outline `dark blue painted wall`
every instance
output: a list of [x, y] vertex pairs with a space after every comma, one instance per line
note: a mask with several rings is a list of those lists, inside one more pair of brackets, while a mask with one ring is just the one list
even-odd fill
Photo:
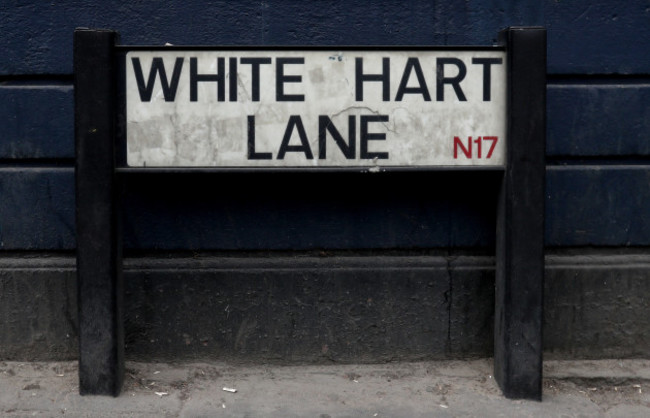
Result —
[[[498, 30], [509, 25], [545, 25], [548, 29], [547, 244], [552, 247], [593, 246], [650, 246], [650, 139], [650, 4], [647, 0], [615, 1], [492, 1], [434, 2], [412, 1], [352, 2], [336, 1], [120, 2], [88, 0], [55, 2], [4, 2], [0, 10], [0, 121], [0, 250], [74, 250], [72, 34], [75, 27], [109, 28], [120, 31], [123, 44], [237, 44], [344, 45], [492, 44]], [[187, 176], [179, 179], [135, 178], [125, 186], [125, 242], [128, 248], [153, 249], [264, 249], [369, 248], [490, 247], [495, 232], [490, 179], [459, 178], [447, 183], [439, 177], [404, 174], [370, 178], [357, 175], [335, 180], [318, 175], [309, 180], [316, 187], [302, 194], [294, 192], [292, 176], [281, 176], [276, 194], [267, 192], [274, 186], [269, 179], [230, 178], [208, 181]], [[472, 198], [458, 192], [460, 188], [473, 191]], [[242, 189], [255, 191], [254, 195], [242, 193]]]

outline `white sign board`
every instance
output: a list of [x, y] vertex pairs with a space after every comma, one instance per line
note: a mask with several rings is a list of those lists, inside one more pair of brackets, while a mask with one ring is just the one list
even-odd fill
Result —
[[187, 50], [132, 50], [126, 54], [126, 126], [127, 166], [136, 167], [365, 167], [374, 170], [389, 167], [465, 166], [501, 166], [505, 165], [506, 117], [506, 53], [500, 49], [454, 50]]

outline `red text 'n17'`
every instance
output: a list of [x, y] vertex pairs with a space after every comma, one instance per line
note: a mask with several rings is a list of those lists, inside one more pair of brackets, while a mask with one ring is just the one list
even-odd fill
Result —
[[[473, 139], [469, 135], [465, 144], [458, 136], [454, 136], [454, 159], [458, 159], [459, 154], [458, 150], [460, 149], [461, 153], [468, 159], [475, 158], [483, 158], [490, 159], [498, 141], [498, 136], [480, 136]], [[483, 156], [483, 149], [489, 147], [485, 156]], [[482, 144], [486, 141], [490, 142], [484, 147]]]

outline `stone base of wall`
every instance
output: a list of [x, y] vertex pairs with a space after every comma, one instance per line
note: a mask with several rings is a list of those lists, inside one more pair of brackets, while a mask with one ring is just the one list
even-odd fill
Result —
[[[485, 256], [434, 256], [370, 255], [357, 256], [273, 255], [240, 257], [207, 255], [192, 256], [142, 257], [125, 259], [125, 315], [126, 355], [129, 360], [186, 361], [216, 359], [244, 362], [367, 362], [484, 357], [492, 355], [494, 287], [494, 258]], [[546, 256], [544, 349], [546, 359], [650, 357], [650, 255], [623, 253], [576, 251]], [[74, 256], [23, 256], [13, 255], [0, 257], [0, 360], [60, 360], [77, 358], [77, 312]]]

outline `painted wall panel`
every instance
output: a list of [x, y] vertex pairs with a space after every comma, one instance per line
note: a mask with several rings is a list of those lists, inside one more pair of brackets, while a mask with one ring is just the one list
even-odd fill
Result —
[[73, 87], [70, 83], [48, 85], [19, 83], [11, 85], [0, 85], [0, 143], [0, 158], [13, 159], [58, 158], [69, 158], [74, 157], [74, 141], [73, 134], [74, 118]]
[[509, 25], [542, 24], [543, 6], [533, 0], [514, 5], [502, 1], [438, 2], [434, 3], [414, 1], [351, 2], [335, 1], [309, 2], [281, 1], [256, 3], [241, 1], [167, 3], [151, 2], [105, 2], [88, 0], [83, 2], [66, 1], [53, 4], [33, 3], [4, 8], [0, 13], [0, 29], [7, 37], [0, 50], [7, 59], [0, 63], [0, 74], [67, 74], [72, 72], [72, 31], [77, 27], [108, 28], [119, 31], [125, 44], [131, 44], [228, 45], [414, 45], [492, 44], [499, 29]]
[[[491, 247], [494, 241], [494, 205], [498, 182], [483, 175], [457, 173], [454, 182], [446, 182], [444, 174], [398, 173], [394, 176], [366, 174], [334, 174], [305, 176], [308, 187], [298, 187], [293, 174], [264, 176], [222, 175], [202, 178], [195, 175], [130, 177], [124, 192], [125, 206], [124, 240], [126, 248], [175, 250], [240, 249], [391, 249]], [[548, 246], [650, 246], [650, 221], [648, 217], [650, 170], [647, 166], [587, 166], [575, 167], [552, 166], [547, 171], [546, 242]], [[72, 169], [18, 169], [2, 168], [0, 175], [0, 249], [74, 249], [74, 194]]]
[[570, 84], [550, 83], [547, 89], [547, 157], [559, 156], [583, 157], [596, 156], [625, 156], [629, 157], [650, 155], [650, 84], [625, 83], [617, 84], [591, 84], [583, 82]]
[[597, 74], [637, 74], [650, 72], [650, 56], [647, 52], [650, 48], [650, 4], [645, 0], [610, 1], [606, 0], [581, 0], [577, 1], [545, 1], [545, 25], [548, 29], [548, 73]]
[[547, 168], [546, 246], [625, 246], [650, 245], [650, 192], [650, 168], [646, 166], [555, 166]]
[[0, 65], [0, 74], [68, 74], [72, 72], [72, 32], [75, 27], [109, 28], [120, 31], [125, 44], [161, 44], [169, 43], [191, 45], [209, 44], [238, 45], [270, 44], [307, 45], [417, 45], [490, 44], [495, 40], [498, 30], [513, 25], [545, 25], [549, 30], [549, 72], [554, 73], [613, 73], [624, 74], [647, 73], [650, 68], [650, 57], [645, 53], [650, 47], [650, 8], [645, 0], [619, 1], [540, 1], [513, 2], [494, 0], [476, 0], [465, 2], [412, 2], [392, 1], [354, 3], [337, 1], [298, 3], [286, 0], [267, 3], [235, 2], [193, 2], [189, 3], [127, 2], [114, 3], [88, 0], [81, 2], [14, 4], [0, 11], [0, 30], [6, 35], [0, 51], [4, 58]]
[[26, 249], [31, 250], [50, 250], [73, 249], [75, 244], [74, 210], [74, 176], [72, 168], [0, 168], [0, 250]]

